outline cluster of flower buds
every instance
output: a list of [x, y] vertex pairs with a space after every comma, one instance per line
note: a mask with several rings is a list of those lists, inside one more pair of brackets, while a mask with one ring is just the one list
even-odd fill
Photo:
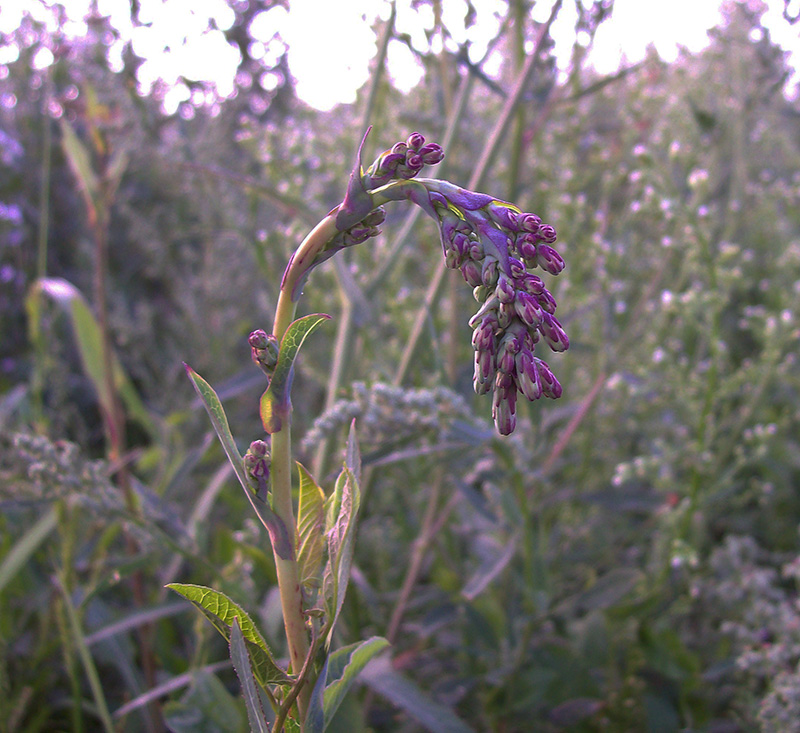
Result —
[[[559, 398], [563, 389], [545, 361], [534, 355], [536, 345], [542, 338], [553, 351], [565, 351], [569, 345], [568, 336], [555, 316], [556, 302], [540, 277], [530, 272], [537, 268], [556, 276], [564, 269], [564, 261], [552, 245], [556, 239], [556, 230], [536, 216], [486, 194], [469, 191], [442, 180], [415, 177], [424, 165], [441, 162], [445, 153], [436, 143], [426, 144], [423, 136], [416, 132], [380, 155], [364, 173], [360, 166], [363, 140], [344, 200], [337, 211], [336, 227], [353, 241], [365, 241], [374, 227], [369, 218], [386, 202], [405, 199], [414, 202], [439, 223], [446, 266], [460, 270], [481, 306], [469, 323], [474, 329], [472, 342], [475, 351], [474, 388], [478, 394], [493, 393], [493, 419], [500, 434], [510, 434], [516, 427], [516, 400], [519, 392], [532, 401], [542, 397]], [[319, 258], [330, 256], [333, 246]]]
[[381, 206], [372, 211], [363, 219], [342, 233], [342, 243], [345, 247], [365, 242], [369, 238], [376, 236], [381, 233], [378, 228], [385, 219], [385, 209]]
[[276, 337], [271, 334], [267, 334], [263, 329], [258, 329], [249, 334], [248, 341], [251, 347], [251, 356], [253, 361], [264, 371], [267, 376], [271, 376], [277, 364], [279, 349], [279, 345]]
[[250, 483], [259, 498], [266, 501], [269, 484], [271, 457], [268, 444], [262, 440], [256, 440], [251, 443], [243, 458], [245, 472]]
[[398, 142], [390, 149], [381, 154], [367, 170], [363, 177], [366, 187], [373, 190], [393, 180], [408, 180], [416, 177], [425, 165], [436, 165], [444, 159], [444, 152], [441, 146], [435, 143], [425, 144], [425, 138], [419, 132], [412, 132], [405, 142]]
[[534, 355], [536, 345], [542, 338], [553, 351], [565, 351], [569, 345], [568, 336], [555, 316], [556, 302], [541, 278], [529, 271], [538, 267], [555, 276], [564, 269], [564, 260], [550, 245], [556, 240], [555, 228], [542, 223], [537, 215], [521, 212], [511, 204], [495, 200], [483, 194], [472, 194], [446, 184], [431, 192], [431, 202], [439, 218], [445, 262], [448, 267], [460, 270], [481, 306], [469, 322], [473, 329], [474, 367], [473, 385], [477, 394], [493, 392], [493, 417], [498, 433], [509, 435], [516, 427], [516, 399], [519, 392], [532, 401], [542, 397], [559, 398], [563, 389], [545, 361]]

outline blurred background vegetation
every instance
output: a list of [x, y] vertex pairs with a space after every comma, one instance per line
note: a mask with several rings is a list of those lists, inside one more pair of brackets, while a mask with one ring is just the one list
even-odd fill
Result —
[[[489, 401], [471, 394], [470, 290], [454, 277], [433, 288], [441, 252], [435, 227], [401, 206], [390, 209], [383, 236], [314, 271], [300, 307], [335, 317], [306, 345], [293, 393], [298, 456], [322, 477], [336, 469], [348, 420], [357, 416], [368, 475], [354, 573], [339, 633], [343, 645], [377, 633], [392, 639], [391, 661], [372, 666], [333, 724], [341, 731], [800, 731], [800, 631], [798, 525], [800, 518], [800, 103], [787, 89], [788, 58], [771, 40], [758, 3], [729, 3], [707, 49], [666, 64], [655, 53], [607, 78], [586, 65], [586, 51], [598, 26], [614, 10], [611, 0], [580, 4], [571, 66], [559, 74], [548, 40], [533, 64], [526, 57], [543, 26], [533, 22], [527, 0], [502, 3], [494, 48], [504, 61], [491, 77], [451, 42], [421, 50], [393, 28], [394, 15], [376, 25], [378, 52], [356, 102], [319, 113], [298, 100], [285, 55], [254, 57], [249, 32], [255, 14], [277, 2], [231, 2], [236, 17], [224, 34], [242, 55], [234, 93], [222, 99], [209, 84], [184, 80], [189, 97], [167, 114], [164, 84], [139, 94], [136, 56], [107, 17], [93, 10], [85, 37], [69, 37], [30, 12], [1, 42], [19, 57], [0, 66], [0, 726], [5, 731], [110, 730], [241, 731], [247, 723], [223, 639], [162, 586], [171, 580], [215, 585], [251, 611], [280, 655], [285, 651], [267, 539], [253, 520], [182, 367], [185, 361], [218, 388], [241, 446], [262, 435], [256, 405], [265, 383], [249, 359], [248, 332], [270, 326], [282, 267], [307, 230], [341, 199], [362, 129], [373, 124], [366, 158], [414, 130], [448, 146], [442, 176], [466, 186], [517, 82], [526, 85], [478, 186], [554, 224], [568, 269], [551, 284], [573, 346], [550, 361], [565, 390], [559, 401], [523, 406], [515, 436], [500, 440], [491, 429]], [[423, 82], [405, 95], [391, 85], [382, 51], [392, 37], [406, 43], [424, 68]], [[449, 38], [437, 0], [414, 2], [431, 16], [427, 39]]]

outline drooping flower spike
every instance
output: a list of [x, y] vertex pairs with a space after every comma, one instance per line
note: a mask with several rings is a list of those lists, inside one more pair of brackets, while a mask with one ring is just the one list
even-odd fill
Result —
[[423, 136], [416, 132], [383, 153], [364, 172], [360, 162], [363, 140], [343, 203], [335, 211], [337, 228], [340, 232], [319, 255], [316, 264], [343, 247], [359, 243], [378, 233], [377, 225], [383, 221], [382, 203], [406, 198], [416, 204], [438, 222], [446, 267], [459, 270], [481, 306], [472, 318], [474, 358], [473, 386], [477, 394], [493, 393], [492, 414], [497, 431], [506, 436], [516, 428], [516, 400], [519, 392], [532, 401], [544, 396], [556, 400], [563, 390], [547, 363], [534, 354], [541, 339], [554, 351], [566, 351], [570, 339], [555, 315], [556, 302], [541, 278], [531, 271], [537, 268], [556, 276], [565, 268], [564, 260], [551, 245], [556, 241], [556, 230], [535, 214], [523, 212], [512, 204], [482, 193], [472, 192], [445, 181], [416, 177], [424, 165], [437, 164], [445, 155], [438, 144], [426, 144]]

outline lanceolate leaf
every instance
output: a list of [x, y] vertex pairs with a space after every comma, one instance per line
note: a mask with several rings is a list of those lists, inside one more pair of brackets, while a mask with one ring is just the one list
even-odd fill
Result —
[[331, 316], [324, 314], [310, 314], [294, 321], [288, 328], [281, 342], [277, 364], [268, 388], [261, 398], [260, 409], [262, 421], [266, 432], [270, 434], [280, 431], [289, 418], [291, 409], [290, 394], [294, 362], [300, 348], [308, 335]]
[[223, 406], [213, 388], [188, 365], [184, 365], [198, 395], [201, 399], [210, 417], [214, 428], [222, 444], [223, 448], [252, 507], [269, 534], [273, 547], [280, 557], [287, 559], [292, 558], [292, 545], [284, 524], [271, 509], [268, 504], [256, 499], [245, 474], [243, 459], [239, 452], [231, 432]]
[[357, 517], [360, 505], [360, 492], [358, 478], [360, 474], [360, 456], [355, 437], [354, 427], [351, 427], [346, 453], [345, 464], [336, 482], [334, 491], [327, 501], [327, 517], [326, 522], [328, 545], [328, 559], [325, 569], [323, 583], [323, 593], [325, 603], [331, 623], [331, 635], [343, 603], [351, 568], [355, 538]]
[[304, 466], [297, 462], [300, 480], [299, 485], [298, 522], [297, 526], [298, 540], [297, 544], [298, 550], [297, 559], [301, 582], [306, 590], [311, 591], [318, 589], [320, 584], [320, 575], [324, 544], [325, 516], [324, 508], [325, 498], [324, 493]]
[[62, 143], [69, 165], [79, 184], [88, 205], [96, 212], [99, 203], [100, 191], [100, 185], [99, 180], [92, 166], [90, 152], [77, 135], [74, 129], [65, 118], [61, 118]]
[[358, 676], [370, 660], [389, 646], [389, 642], [383, 637], [373, 637], [368, 639], [340, 649], [331, 654], [328, 659], [327, 681], [324, 694], [324, 706], [326, 726], [334, 716], [346, 694]]
[[252, 661], [253, 671], [259, 683], [264, 686], [270, 683], [289, 684], [293, 681], [277, 664], [263, 638], [246, 612], [228, 597], [220, 592], [204, 586], [188, 584], [173, 583], [166, 586], [182, 595], [204, 613], [209, 620], [226, 639], [230, 644], [232, 623], [237, 619]]
[[[106, 369], [103, 357], [102, 337], [99, 326], [83, 294], [71, 283], [61, 278], [41, 278], [33, 284], [26, 301], [31, 337], [35, 344], [42, 338], [41, 329], [42, 299], [47, 297], [59, 306], [69, 318], [75, 337], [84, 371], [96, 390], [101, 407], [109, 415], [112, 409], [112, 398], [108, 390], [109, 381], [106, 377]], [[156, 433], [155, 423], [139, 397], [132, 383], [128, 378], [116, 355], [112, 355], [112, 384], [124, 403], [128, 415], [135, 420], [152, 435]]]
[[233, 665], [241, 684], [251, 731], [255, 733], [269, 733], [267, 724], [265, 720], [254, 678], [247, 646], [238, 622], [238, 617], [234, 617], [231, 628], [230, 639], [230, 652]]

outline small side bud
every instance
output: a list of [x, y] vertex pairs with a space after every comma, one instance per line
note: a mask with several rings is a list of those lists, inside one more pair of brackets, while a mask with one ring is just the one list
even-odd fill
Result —
[[268, 444], [262, 440], [257, 440], [252, 442], [248, 450], [243, 457], [244, 469], [250, 483], [259, 498], [265, 501], [268, 493], [271, 459]]
[[279, 352], [279, 345], [275, 336], [271, 334], [267, 334], [263, 329], [258, 329], [249, 334], [248, 341], [251, 347], [251, 356], [254, 362], [270, 377], [274, 369], [277, 364]]

